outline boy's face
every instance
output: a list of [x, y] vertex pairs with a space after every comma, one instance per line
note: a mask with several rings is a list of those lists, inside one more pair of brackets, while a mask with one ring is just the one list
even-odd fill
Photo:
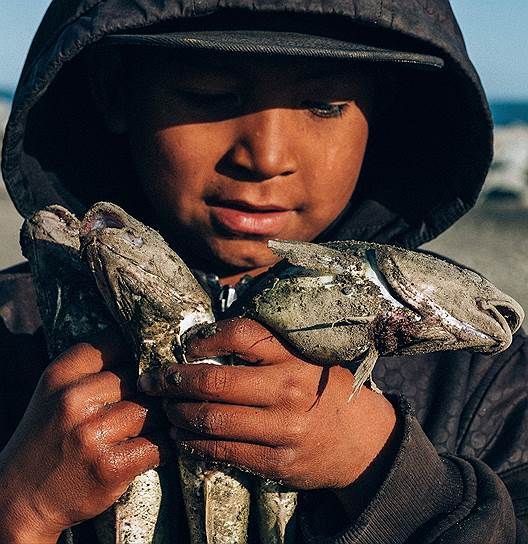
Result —
[[162, 233], [193, 265], [217, 272], [221, 276], [272, 265], [277, 259], [266, 246], [270, 238], [312, 240], [334, 221], [346, 206], [356, 186], [367, 144], [369, 95], [372, 91], [370, 78], [356, 68], [324, 61], [248, 56], [241, 57], [196, 55], [180, 58], [171, 50], [154, 49], [135, 53], [128, 60], [125, 123], [133, 156], [143, 189], [154, 211]]

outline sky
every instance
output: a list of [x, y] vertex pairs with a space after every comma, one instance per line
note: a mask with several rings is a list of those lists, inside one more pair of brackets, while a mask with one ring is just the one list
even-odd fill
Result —
[[[528, 0], [452, 0], [452, 5], [464, 33], [470, 55], [480, 74], [489, 97], [493, 100], [528, 100]], [[14, 89], [33, 35], [50, 0], [1, 0], [0, 15], [0, 88]]]

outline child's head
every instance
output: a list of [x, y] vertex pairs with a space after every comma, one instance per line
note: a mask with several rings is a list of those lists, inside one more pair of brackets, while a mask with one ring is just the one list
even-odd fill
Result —
[[[110, 131], [126, 137], [137, 177], [161, 231], [192, 264], [225, 274], [268, 266], [277, 260], [266, 245], [270, 238], [312, 240], [326, 230], [347, 207], [357, 185], [366, 150], [370, 124], [388, 98], [391, 65], [404, 59], [438, 67], [442, 62], [434, 57], [384, 50], [326, 37], [274, 28], [299, 19], [278, 16], [248, 19], [247, 25], [271, 25], [257, 30], [232, 30], [213, 19], [213, 28], [179, 30], [168, 29], [110, 38], [95, 57], [95, 95]], [[208, 47], [195, 47], [196, 42], [207, 43]]]
[[[266, 243], [271, 238], [312, 240], [328, 227], [347, 206], [357, 183], [367, 143], [370, 113], [374, 109], [374, 75], [364, 66], [325, 59], [310, 60], [288, 57], [204, 53], [179, 55], [169, 49], [135, 48], [123, 54], [124, 74], [117, 77], [115, 68], [101, 72], [106, 74], [98, 87], [104, 95], [98, 102], [107, 104], [104, 113], [110, 129], [127, 135], [140, 183], [166, 237], [199, 266], [205, 262], [221, 273], [270, 265], [275, 259]], [[117, 81], [110, 82], [112, 72]]]
[[[373, 9], [371, 2], [343, 2], [338, 14], [333, 3], [240, 3], [240, 10], [199, 2], [130, 2], [109, 0], [75, 20], [66, 15], [63, 2], [54, 1], [30, 54], [13, 107], [11, 126], [6, 135], [3, 165], [6, 182], [20, 211], [26, 216], [49, 203], [62, 203], [80, 215], [95, 201], [112, 200], [162, 232], [193, 266], [225, 276], [268, 265], [274, 260], [266, 246], [267, 238], [330, 239], [355, 238], [413, 246], [433, 238], [463, 214], [474, 202], [487, 171], [491, 149], [491, 126], [485, 98], [446, 0], [434, 0], [435, 10], [403, 2], [394, 11]], [[51, 47], [51, 34], [58, 41]]]

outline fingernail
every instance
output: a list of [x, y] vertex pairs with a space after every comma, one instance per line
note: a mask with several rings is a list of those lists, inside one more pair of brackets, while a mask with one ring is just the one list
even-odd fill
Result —
[[149, 393], [154, 391], [156, 387], [156, 383], [153, 377], [150, 373], [143, 373], [139, 378], [137, 384], [138, 390], [145, 393]]
[[191, 341], [193, 338], [200, 339], [206, 339], [214, 335], [218, 331], [218, 327], [216, 323], [205, 323], [207, 324], [202, 324], [191, 327], [188, 331], [186, 331], [182, 337], [182, 343], [185, 347], [190, 339]]

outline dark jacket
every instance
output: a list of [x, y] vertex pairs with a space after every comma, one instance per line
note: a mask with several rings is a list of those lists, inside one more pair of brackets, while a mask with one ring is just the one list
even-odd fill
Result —
[[[89, 74], [84, 52], [108, 33], [162, 24], [173, 27], [208, 24], [231, 27], [252, 24], [266, 13], [280, 13], [282, 23], [290, 30], [312, 28], [323, 34], [348, 39], [360, 38], [372, 44], [438, 55], [444, 59], [446, 68], [434, 74], [401, 67], [394, 69], [399, 86], [392, 104], [377, 119], [359, 186], [345, 214], [320, 238], [327, 239], [364, 239], [415, 248], [445, 230], [475, 203], [491, 159], [491, 119], [481, 84], [469, 60], [449, 3], [444, 0], [254, 1], [58, 0], [53, 2], [34, 40], [18, 87], [4, 143], [2, 168], [8, 189], [19, 211], [25, 216], [46, 205], [59, 202], [80, 213], [95, 200], [111, 199], [142, 218], [141, 196], [129, 188], [134, 187], [126, 143], [105, 131], [86, 84]], [[302, 493], [300, 542], [363, 543], [528, 543], [528, 530], [524, 522], [528, 513], [528, 408], [527, 404], [528, 348], [524, 334], [518, 333], [508, 351], [496, 356], [446, 352], [423, 356], [380, 359], [373, 378], [385, 391], [403, 396], [394, 400], [404, 429], [397, 457], [380, 489], [359, 518], [348, 523], [332, 501], [331, 495], [322, 491]], [[42, 370], [48, 363], [30, 274], [23, 266], [0, 275], [0, 388], [0, 440], [5, 444], [20, 419]], [[94, 542], [89, 522], [64, 534], [64, 541]]]

